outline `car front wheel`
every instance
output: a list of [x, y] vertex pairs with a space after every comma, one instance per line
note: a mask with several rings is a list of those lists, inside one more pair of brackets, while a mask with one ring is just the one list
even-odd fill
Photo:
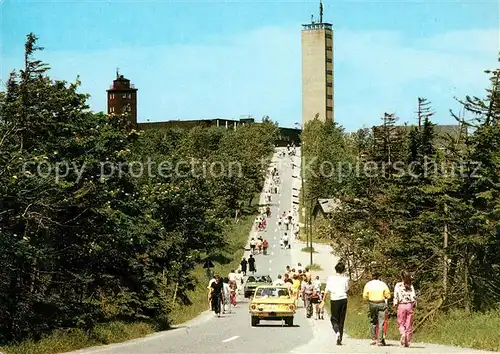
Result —
[[258, 317], [252, 316], [251, 319], [251, 323], [252, 327], [254, 327], [258, 325], [259, 324], [259, 320]]
[[287, 317], [289, 318], [285, 318], [285, 324], [288, 326], [293, 326], [293, 322], [294, 318], [292, 317]]

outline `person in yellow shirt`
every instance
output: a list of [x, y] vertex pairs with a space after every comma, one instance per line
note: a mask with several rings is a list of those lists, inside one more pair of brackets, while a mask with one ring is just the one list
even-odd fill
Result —
[[[387, 300], [391, 298], [391, 294], [387, 284], [380, 280], [380, 271], [373, 271], [372, 276], [372, 280], [365, 285], [363, 292], [363, 299], [368, 301], [369, 305], [371, 327], [372, 345], [384, 346], [385, 342], [383, 339], [383, 325], [388, 307]], [[378, 325], [378, 337], [376, 329]]]
[[298, 302], [299, 292], [301, 285], [301, 281], [298, 276], [298, 275], [295, 274], [293, 277], [292, 290], [293, 297], [295, 301], [295, 305], [296, 307], [298, 306]]

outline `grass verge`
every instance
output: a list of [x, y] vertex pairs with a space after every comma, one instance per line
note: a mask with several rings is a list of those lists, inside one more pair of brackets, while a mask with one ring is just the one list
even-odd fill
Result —
[[81, 329], [73, 328], [65, 330], [60, 329], [55, 331], [50, 335], [38, 341], [28, 340], [18, 344], [4, 347], [0, 347], [1, 352], [9, 354], [37, 354], [60, 353], [95, 346], [121, 342], [132, 339], [143, 337], [154, 332], [154, 328], [150, 325], [145, 323], [135, 323], [112, 322], [96, 326], [90, 335]]
[[[313, 243], [324, 244], [331, 244], [332, 240], [331, 239], [323, 238], [319, 237], [317, 233], [314, 232], [315, 228], [314, 223], [313, 225], [313, 230], [312, 241]], [[302, 242], [307, 243], [308, 242], [307, 235], [305, 228], [301, 228], [299, 232], [299, 236], [298, 240]]]
[[313, 263], [313, 264], [307, 266], [308, 269], [312, 271], [319, 271], [323, 270], [321, 266], [318, 264]]
[[500, 342], [498, 335], [500, 324], [500, 308], [484, 313], [477, 313], [468, 314], [464, 311], [457, 310], [439, 314], [428, 324], [415, 334], [417, 340], [423, 342], [444, 344], [463, 347], [472, 348], [495, 351], [500, 351]]
[[319, 253], [315, 251], [314, 247], [305, 247], [300, 250], [303, 252], [309, 253], [311, 252], [311, 248], [313, 253]]
[[[498, 328], [500, 328], [500, 309], [495, 309], [485, 313], [474, 313], [468, 314], [464, 311], [458, 310], [440, 313], [431, 320], [425, 323], [414, 335], [414, 342], [441, 344], [467, 348], [496, 351], [500, 351], [500, 342], [498, 339]], [[360, 298], [354, 298], [350, 297], [348, 301], [348, 307], [345, 325], [345, 330], [348, 335], [354, 338], [370, 339], [368, 308]], [[390, 340], [399, 340], [399, 333], [397, 327], [397, 320], [390, 317], [387, 338]], [[330, 314], [329, 303], [325, 303], [325, 307]]]

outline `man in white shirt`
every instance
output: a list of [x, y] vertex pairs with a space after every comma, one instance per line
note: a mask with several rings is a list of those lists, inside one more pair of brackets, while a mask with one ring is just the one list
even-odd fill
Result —
[[328, 296], [330, 300], [331, 318], [331, 323], [337, 339], [337, 344], [341, 346], [345, 319], [347, 308], [347, 293], [349, 289], [349, 279], [343, 275], [345, 271], [345, 263], [339, 262], [335, 267], [336, 274], [328, 278], [325, 290], [325, 295], [324, 302]]
[[254, 238], [253, 237], [250, 241], [250, 246], [252, 255], [253, 254], [255, 254], [256, 242]]
[[288, 248], [289, 248], [289, 238], [286, 232], [285, 231], [283, 238], [283, 244], [285, 249]]
[[283, 286], [285, 284], [283, 280], [282, 281], [282, 276], [280, 275], [279, 274], [277, 278], [273, 283], [273, 285], [276, 286]]
[[224, 299], [222, 309], [223, 315], [226, 311], [226, 307], [227, 309], [227, 311], [230, 312], [230, 301], [229, 303], [230, 297], [230, 287], [228, 283], [230, 279], [226, 278], [223, 281], [223, 285]]
[[298, 263], [297, 267], [297, 271], [301, 271], [304, 272], [305, 270], [305, 269], [302, 265], [301, 263]]

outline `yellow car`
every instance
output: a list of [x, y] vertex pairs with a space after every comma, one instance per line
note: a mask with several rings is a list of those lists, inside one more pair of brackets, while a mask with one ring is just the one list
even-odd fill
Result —
[[293, 326], [293, 321], [296, 308], [293, 298], [288, 288], [283, 286], [278, 286], [267, 285], [257, 287], [253, 297], [249, 305], [249, 309], [251, 317], [251, 326], [257, 326], [261, 320], [270, 320], [279, 321], [284, 320], [287, 326]]

